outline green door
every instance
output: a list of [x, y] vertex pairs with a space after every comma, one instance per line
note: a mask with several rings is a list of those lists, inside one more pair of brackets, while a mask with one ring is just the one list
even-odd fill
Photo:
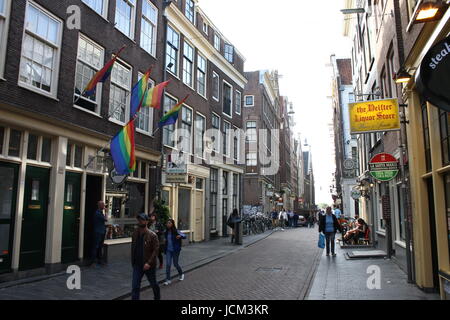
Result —
[[14, 227], [14, 219], [16, 206], [17, 184], [19, 165], [10, 163], [0, 162], [0, 273], [9, 272], [11, 271], [11, 263]]
[[23, 215], [21, 241], [21, 250], [20, 255], [19, 270], [25, 270], [43, 267], [45, 263], [45, 253], [47, 221], [48, 196], [49, 184], [49, 176], [50, 170], [48, 169], [28, 166], [26, 170], [25, 189]]
[[79, 237], [80, 217], [80, 200], [81, 178], [81, 174], [67, 172], [65, 180], [64, 203], [63, 220], [62, 243], [62, 263], [69, 263], [77, 260], [78, 258]]

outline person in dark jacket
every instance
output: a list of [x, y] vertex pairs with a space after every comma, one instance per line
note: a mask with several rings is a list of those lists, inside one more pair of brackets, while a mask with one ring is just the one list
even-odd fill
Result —
[[93, 229], [94, 233], [93, 237], [93, 241], [91, 249], [91, 259], [90, 266], [97, 258], [97, 264], [100, 265], [104, 264], [103, 259], [102, 253], [103, 249], [103, 245], [106, 233], [106, 228], [105, 223], [108, 221], [104, 213], [105, 205], [104, 201], [98, 201], [98, 208], [94, 214], [93, 219]]
[[322, 232], [325, 234], [326, 240], [326, 255], [329, 256], [330, 254], [330, 243], [331, 245], [331, 252], [333, 257], [336, 256], [335, 251], [335, 235], [337, 230], [341, 231], [341, 227], [336, 217], [333, 213], [331, 207], [327, 207], [326, 214], [320, 217], [319, 224], [319, 233]]
[[159, 243], [157, 235], [153, 231], [149, 230], [147, 226], [149, 218], [145, 213], [142, 213], [137, 216], [138, 224], [138, 229], [136, 229], [132, 236], [131, 255], [131, 260], [133, 269], [132, 292], [132, 300], [139, 300], [140, 296], [141, 282], [142, 278], [145, 274], [153, 290], [155, 300], [160, 300], [160, 289], [156, 279], [156, 259], [159, 249]]
[[172, 263], [172, 260], [179, 274], [179, 280], [182, 281], [184, 280], [184, 275], [182, 270], [178, 262], [182, 244], [182, 239], [186, 239], [186, 235], [177, 230], [174, 219], [169, 219], [166, 226], [165, 237], [165, 244], [166, 266], [166, 280], [163, 284], [167, 286], [171, 283], [170, 278], [170, 271]]
[[241, 221], [240, 220], [239, 214], [237, 209], [234, 209], [232, 213], [229, 217], [227, 223], [228, 226], [232, 229], [231, 242], [232, 243], [234, 242], [235, 236], [235, 224]]
[[155, 213], [152, 213], [150, 216], [149, 225], [149, 229], [155, 233], [158, 236], [159, 246], [158, 258], [159, 262], [159, 269], [163, 269], [163, 256], [162, 254], [164, 250], [163, 247], [164, 242], [163, 239], [164, 233], [164, 229], [163, 225], [159, 222], [158, 223], [157, 217]]

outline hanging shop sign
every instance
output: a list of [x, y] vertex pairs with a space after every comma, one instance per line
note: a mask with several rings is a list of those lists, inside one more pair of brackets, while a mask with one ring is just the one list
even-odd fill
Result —
[[117, 172], [115, 168], [109, 172], [110, 181], [111, 180], [114, 185], [119, 185], [123, 184], [126, 180], [128, 176], [129, 175], [119, 175]]
[[165, 178], [165, 182], [167, 183], [184, 184], [188, 184], [188, 175], [186, 174], [166, 174]]
[[421, 63], [416, 80], [417, 89], [424, 99], [441, 109], [450, 112], [450, 36], [449, 36], [432, 47], [427, 53]]
[[372, 158], [369, 164], [369, 170], [372, 177], [379, 181], [386, 182], [393, 180], [397, 176], [399, 172], [399, 168], [397, 159], [393, 156], [387, 153], [380, 153]]
[[351, 129], [351, 134], [366, 133], [391, 131], [400, 130], [400, 126], [399, 107], [397, 99], [386, 99], [384, 100], [376, 100], [353, 103], [349, 104], [349, 110]]
[[352, 190], [351, 195], [351, 197], [355, 200], [356, 200], [360, 199], [362, 195], [360, 190]]

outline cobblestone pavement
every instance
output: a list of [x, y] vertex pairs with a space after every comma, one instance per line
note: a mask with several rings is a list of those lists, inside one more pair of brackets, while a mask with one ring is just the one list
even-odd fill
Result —
[[[357, 249], [341, 249], [337, 246], [337, 257], [327, 257], [323, 254], [307, 300], [439, 300], [439, 294], [426, 294], [413, 284], [407, 284], [407, 275], [391, 260], [381, 258], [375, 259], [364, 259], [346, 260], [344, 254], [350, 251], [357, 251]], [[373, 275], [373, 271], [367, 272], [369, 267], [378, 267], [380, 272], [380, 289], [369, 289], [367, 285], [369, 277]], [[369, 282], [372, 285], [376, 283], [372, 277]]]
[[[267, 238], [248, 247], [186, 274], [185, 280], [181, 282], [175, 279], [170, 286], [161, 286], [161, 295], [163, 300], [293, 300], [304, 299], [321, 254], [323, 250], [317, 248], [317, 229], [298, 228], [281, 231], [277, 231]], [[141, 299], [153, 299], [153, 294], [151, 290], [145, 290], [142, 294]]]
[[[121, 298], [128, 296], [131, 291], [131, 286], [132, 270], [129, 259], [124, 259], [124, 261], [117, 261], [109, 264], [103, 267], [81, 267], [81, 290], [68, 290], [66, 283], [69, 275], [65, 273], [44, 277], [31, 278], [24, 281], [5, 283], [0, 283], [0, 300], [63, 300], [109, 300]], [[247, 246], [252, 244], [270, 235], [272, 231], [267, 231], [266, 233], [244, 237], [242, 246], [234, 245], [230, 243], [230, 238], [222, 238], [215, 240], [183, 246], [183, 250], [180, 259], [181, 265], [187, 270], [192, 270], [232, 253], [242, 250]], [[158, 281], [162, 281], [165, 277], [165, 270], [157, 270], [157, 277]], [[144, 276], [142, 283], [143, 288], [150, 285]], [[172, 275], [175, 275], [175, 269], [172, 267]]]

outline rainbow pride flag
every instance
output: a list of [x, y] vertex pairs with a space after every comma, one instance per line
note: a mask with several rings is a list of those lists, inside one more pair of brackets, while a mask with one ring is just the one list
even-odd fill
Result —
[[142, 104], [143, 107], [151, 107], [156, 109], [160, 109], [162, 95], [164, 91], [164, 88], [169, 84], [170, 80], [165, 82], [161, 83], [154, 87], [148, 89], [144, 98], [144, 100]]
[[131, 119], [135, 118], [134, 117], [140, 109], [142, 105], [147, 92], [149, 78], [150, 78], [151, 69], [149, 69], [145, 74], [136, 84], [132, 89], [131, 97], [130, 118]]
[[112, 71], [113, 66], [119, 55], [125, 48], [125, 46], [123, 46], [115, 55], [102, 69], [97, 72], [88, 84], [84, 90], [82, 95], [90, 96], [94, 95], [96, 91], [97, 85], [99, 82], [104, 83], [109, 77]]
[[190, 95], [188, 95], [161, 118], [159, 122], [159, 127], [167, 126], [168, 125], [175, 124], [177, 121], [179, 114], [180, 111], [184, 102], [186, 101], [189, 96]]
[[115, 168], [118, 174], [125, 175], [135, 171], [136, 167], [135, 150], [135, 133], [134, 118], [111, 140], [110, 148]]

